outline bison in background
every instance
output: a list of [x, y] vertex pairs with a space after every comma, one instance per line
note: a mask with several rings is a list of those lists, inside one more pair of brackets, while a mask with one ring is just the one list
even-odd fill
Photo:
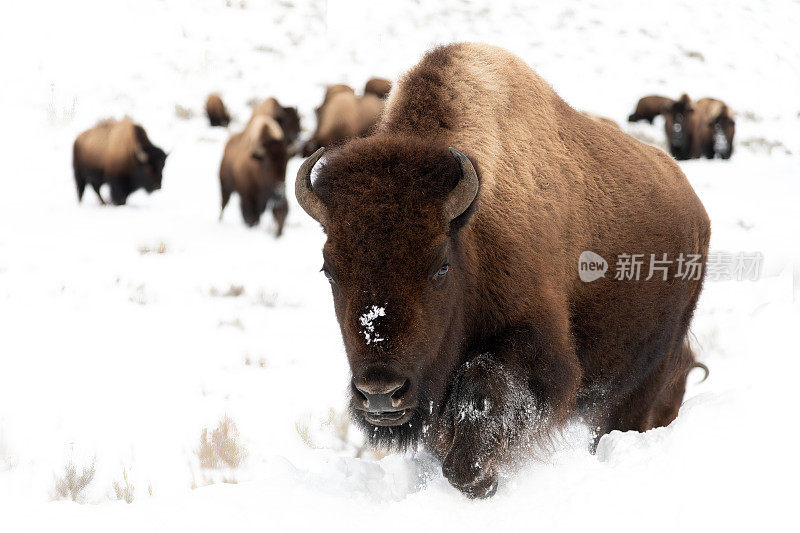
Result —
[[366, 83], [364, 89], [364, 94], [372, 94], [380, 98], [386, 98], [390, 92], [392, 84], [389, 80], [378, 78], [371, 78]]
[[693, 154], [694, 158], [704, 156], [710, 159], [717, 157], [728, 160], [732, 155], [735, 130], [735, 122], [731, 110], [723, 101], [711, 98], [700, 98], [695, 105], [698, 117], [696, 123], [698, 130], [695, 136], [695, 148]]
[[219, 126], [226, 127], [229, 125], [231, 118], [219, 94], [213, 93], [208, 96], [205, 105], [205, 109], [211, 126]]
[[105, 120], [77, 136], [73, 146], [73, 167], [79, 203], [81, 202], [86, 184], [91, 185], [102, 204], [106, 204], [100, 192], [101, 187], [105, 182], [109, 185], [111, 193], [111, 202], [115, 205], [124, 205], [129, 195], [142, 187], [149, 193], [161, 188], [163, 170], [167, 154], [158, 147], [151, 143], [143, 127], [126, 118], [122, 120]]
[[636, 122], [642, 120], [647, 120], [651, 125], [656, 116], [663, 114], [676, 102], [673, 99], [666, 97], [655, 95], [652, 95], [641, 98], [638, 102], [635, 110], [633, 114], [629, 115], [628, 122]]
[[688, 95], [684, 94], [663, 112], [665, 119], [665, 131], [670, 154], [677, 160], [686, 160], [696, 157], [696, 137], [698, 130], [698, 117], [693, 103]]
[[317, 118], [317, 127], [312, 137], [308, 140], [303, 149], [303, 155], [308, 156], [320, 147], [326, 147], [339, 144], [349, 139], [369, 134], [378, 122], [384, 106], [384, 100], [372, 94], [366, 94], [362, 96], [356, 96], [351, 88], [343, 85], [328, 87], [323, 104], [316, 110]]
[[[579, 257], [588, 249], [611, 261], [623, 255], [706, 254], [711, 233], [706, 211], [678, 166], [664, 152], [574, 112], [526, 63], [507, 51], [487, 45], [463, 43], [435, 48], [398, 81], [376, 133], [328, 151], [320, 149], [300, 166], [295, 189], [300, 206], [323, 226], [326, 237], [322, 256], [350, 367], [353, 417], [373, 444], [401, 448], [423, 444], [441, 459], [443, 472], [449, 482], [470, 497], [487, 497], [495, 492], [500, 474], [547, 439], [570, 415], [582, 414], [601, 436], [613, 430], [644, 430], [668, 424], [676, 417], [695, 356], [685, 342], [703, 279], [678, 277], [674, 264], [653, 279], [607, 276], [586, 284], [578, 276]], [[314, 184], [311, 172], [324, 153]]]
[[244, 131], [231, 136], [225, 148], [220, 168], [221, 203], [220, 220], [232, 193], [239, 193], [242, 217], [248, 226], [256, 226], [267, 207], [271, 203], [273, 216], [277, 224], [276, 236], [281, 236], [289, 205], [285, 196], [285, 172], [289, 156], [282, 129], [272, 117], [257, 114], [250, 121]]
[[295, 147], [299, 137], [301, 130], [300, 116], [296, 107], [285, 107], [280, 104], [276, 98], [271, 97], [264, 100], [254, 107], [251, 117], [251, 121], [258, 116], [265, 116], [274, 119], [280, 126], [283, 132], [285, 142], [290, 152], [290, 157], [296, 151]]

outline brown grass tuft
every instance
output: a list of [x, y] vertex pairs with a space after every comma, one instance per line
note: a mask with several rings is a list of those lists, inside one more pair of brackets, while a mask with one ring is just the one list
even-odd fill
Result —
[[69, 499], [75, 502], [82, 502], [84, 499], [84, 491], [91, 483], [95, 474], [95, 459], [92, 459], [91, 465], [81, 467], [81, 473], [78, 475], [78, 469], [72, 459], [67, 463], [62, 476], [55, 476], [52, 498], [55, 500], [60, 500]]

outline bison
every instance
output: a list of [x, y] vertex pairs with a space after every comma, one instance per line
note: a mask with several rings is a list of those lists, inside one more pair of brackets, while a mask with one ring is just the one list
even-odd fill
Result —
[[87, 184], [91, 185], [102, 204], [106, 204], [100, 192], [101, 187], [105, 182], [110, 186], [111, 200], [114, 205], [124, 205], [129, 195], [142, 187], [149, 193], [161, 188], [163, 170], [167, 154], [161, 149], [151, 143], [143, 127], [126, 118], [122, 120], [104, 120], [92, 128], [81, 133], [76, 139], [73, 146], [73, 167], [79, 203], [81, 201]]
[[684, 160], [696, 157], [696, 142], [695, 138], [698, 128], [698, 117], [695, 111], [694, 104], [685, 92], [681, 97], [663, 112], [665, 119], [665, 130], [669, 151], [675, 159]]
[[718, 156], [723, 159], [730, 159], [733, 149], [733, 139], [735, 132], [735, 122], [731, 110], [723, 101], [710, 98], [701, 98], [696, 103], [698, 118], [696, 122], [697, 131], [695, 137], [695, 147], [693, 157], [704, 157], [712, 159]]
[[524, 61], [502, 49], [486, 45], [462, 43], [435, 48], [398, 81], [376, 133], [327, 151], [321, 148], [299, 167], [295, 188], [299, 205], [324, 228], [323, 263], [352, 376], [350, 384], [352, 414], [372, 444], [398, 448], [424, 446], [440, 457], [445, 478], [469, 497], [485, 497], [496, 491], [499, 474], [534, 451], [569, 417], [579, 413], [602, 435], [613, 430], [645, 430], [667, 424], [676, 417], [694, 356], [687, 343], [687, 331], [703, 282], [698, 276], [681, 277], [674, 263], [652, 276], [607, 275], [589, 283], [579, 279], [579, 261], [588, 250], [606, 259], [692, 257], [702, 266], [710, 238], [709, 220], [701, 202], [676, 163], [663, 152], [573, 111]]
[[219, 94], [213, 93], [208, 96], [205, 105], [205, 109], [211, 126], [219, 126], [226, 127], [229, 125], [231, 118]]
[[621, 130], [620, 126], [612, 119], [602, 116], [591, 113], [590, 112], [582, 111], [581, 114], [590, 119], [595, 121], [599, 123], [618, 130]]
[[371, 78], [366, 83], [364, 89], [364, 94], [372, 94], [380, 98], [386, 98], [391, 90], [391, 82], [388, 80], [380, 78]]
[[628, 122], [636, 122], [642, 120], [647, 120], [651, 125], [656, 116], [663, 114], [666, 111], [675, 103], [673, 99], [666, 97], [655, 95], [652, 95], [641, 98], [638, 102], [635, 110], [633, 114], [629, 115]]
[[290, 156], [294, 151], [294, 147], [300, 134], [301, 130], [300, 116], [296, 107], [285, 107], [280, 104], [277, 99], [271, 97], [264, 100], [253, 109], [251, 120], [260, 115], [270, 117], [276, 121], [280, 126], [283, 132], [285, 142], [290, 149]]
[[239, 193], [242, 217], [248, 226], [256, 226], [267, 207], [271, 203], [273, 216], [277, 224], [276, 236], [281, 236], [289, 205], [285, 196], [285, 172], [289, 157], [282, 130], [279, 124], [271, 117], [259, 115], [253, 117], [243, 132], [231, 136], [225, 148], [220, 168], [221, 203], [220, 220], [232, 193]]
[[303, 153], [306, 157], [320, 147], [326, 147], [338, 144], [351, 138], [369, 134], [377, 123], [384, 108], [384, 101], [373, 94], [366, 94], [360, 97], [355, 95], [351, 90], [347, 90], [343, 87], [333, 92], [329, 87], [322, 105], [317, 110], [317, 127], [313, 135], [304, 146]]

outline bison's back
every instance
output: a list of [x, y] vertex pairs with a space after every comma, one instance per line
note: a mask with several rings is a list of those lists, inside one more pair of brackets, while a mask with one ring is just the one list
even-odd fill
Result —
[[[664, 152], [584, 116], [572, 109], [519, 58], [501, 49], [481, 44], [456, 44], [434, 49], [413, 69], [400, 78], [388, 101], [379, 131], [419, 136], [459, 149], [472, 159], [481, 180], [477, 211], [463, 238], [473, 241], [479, 277], [492, 282], [492, 294], [477, 294], [472, 304], [482, 309], [483, 316], [499, 316], [508, 324], [528, 321], [541, 300], [560, 302], [566, 315], [573, 313], [578, 339], [603, 339], [603, 345], [584, 346], [584, 365], [589, 371], [609, 353], [621, 353], [611, 345], [630, 342], [631, 324], [638, 320], [640, 334], [659, 328], [665, 312], [680, 315], [693, 306], [691, 298], [700, 290], [694, 286], [663, 284], [612, 283], [614, 264], [619, 254], [651, 254], [703, 253], [708, 246], [709, 224], [705, 210], [678, 166]], [[579, 281], [578, 258], [586, 249], [602, 255], [611, 265], [605, 279], [589, 284]], [[599, 365], [613, 373], [617, 365], [604, 361]]]

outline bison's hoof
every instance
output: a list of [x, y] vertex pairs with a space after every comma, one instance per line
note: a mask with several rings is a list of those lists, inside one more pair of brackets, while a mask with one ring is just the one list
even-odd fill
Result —
[[469, 498], [479, 499], [491, 497], [495, 494], [498, 484], [498, 476], [493, 470], [482, 470], [473, 466], [473, 467], [464, 468], [460, 466], [456, 466], [452, 460], [448, 456], [443, 465], [443, 473], [451, 484]]

